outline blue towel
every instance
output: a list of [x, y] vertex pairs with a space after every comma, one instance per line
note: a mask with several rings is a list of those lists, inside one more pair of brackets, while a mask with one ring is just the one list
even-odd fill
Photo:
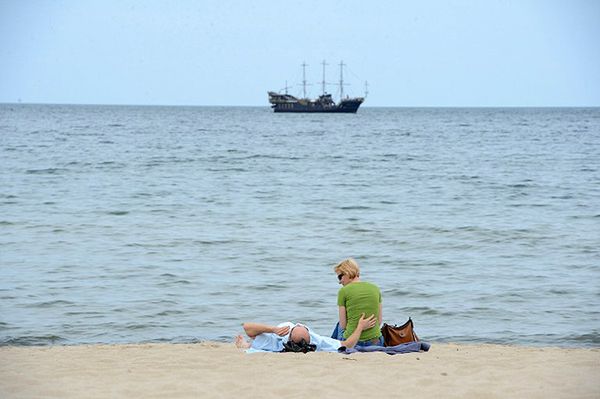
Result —
[[384, 347], [385, 346], [375, 346], [359, 347], [351, 348], [341, 347], [337, 352], [348, 354], [359, 352], [383, 352], [391, 355], [425, 351], [425, 352], [429, 350], [431, 345], [427, 343], [423, 342], [408, 342], [400, 345]]

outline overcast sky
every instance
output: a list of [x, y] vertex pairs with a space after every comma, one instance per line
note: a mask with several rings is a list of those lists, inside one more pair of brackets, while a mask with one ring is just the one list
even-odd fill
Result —
[[[340, 59], [348, 65], [346, 94], [364, 95], [364, 81], [369, 81], [369, 95], [365, 106], [600, 106], [600, 0], [535, 1], [531, 0], [411, 1], [309, 1], [232, 1], [226, 0], [166, 1], [101, 0], [57, 1], [0, 0], [0, 102], [193, 105], [268, 105], [266, 90], [281, 90], [288, 82], [290, 94], [301, 94], [302, 62], [306, 61], [310, 96], [321, 91], [322, 60], [327, 60], [327, 82], [338, 82]], [[339, 88], [331, 84], [327, 90], [336, 94]]]

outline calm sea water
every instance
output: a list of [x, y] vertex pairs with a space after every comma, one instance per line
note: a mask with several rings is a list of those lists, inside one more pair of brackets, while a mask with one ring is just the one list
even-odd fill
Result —
[[538, 345], [596, 346], [600, 345], [600, 109], [455, 109], [361, 108], [356, 115], [273, 114], [268, 108], [148, 107], [29, 105], [0, 105], [0, 343], [14, 345], [226, 340], [239, 332], [242, 321], [301, 321], [328, 335], [336, 321], [337, 280], [331, 266], [351, 255], [362, 265], [362, 278], [382, 288], [385, 322], [400, 323], [412, 316], [419, 336], [428, 341], [479, 342]]

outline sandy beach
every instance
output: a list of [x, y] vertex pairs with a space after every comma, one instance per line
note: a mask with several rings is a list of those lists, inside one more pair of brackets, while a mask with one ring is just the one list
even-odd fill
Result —
[[354, 397], [481, 398], [600, 398], [600, 349], [535, 348], [493, 345], [432, 344], [431, 351], [393, 356], [377, 353], [345, 355], [334, 353], [287, 354], [269, 353], [247, 354], [232, 344], [207, 342], [198, 344], [93, 345], [41, 347], [0, 347], [0, 398], [190, 398], [194, 397], [328, 398], [343, 394], [347, 397]]

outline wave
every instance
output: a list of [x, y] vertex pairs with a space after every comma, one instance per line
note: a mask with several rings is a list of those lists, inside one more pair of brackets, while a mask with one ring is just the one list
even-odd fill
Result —
[[276, 159], [295, 160], [301, 160], [304, 158], [289, 156], [274, 155], [268, 154], [253, 154], [255, 155], [250, 155], [246, 157], [241, 157], [236, 159]]
[[208, 168], [207, 171], [214, 172], [247, 172], [247, 169], [243, 168], [236, 167], [234, 168]]
[[40, 302], [32, 304], [25, 305], [25, 307], [32, 308], [48, 308], [56, 306], [68, 306], [77, 305], [73, 302], [64, 300], [54, 300], [52, 301], [48, 301]]
[[161, 300], [158, 300], [150, 301], [151, 304], [159, 304], [174, 305], [178, 305], [178, 302], [173, 300], [159, 299]]
[[110, 211], [106, 213], [109, 215], [121, 216], [129, 214], [129, 211]]
[[44, 169], [30, 169], [26, 170], [25, 174], [59, 174], [63, 172], [67, 171], [67, 169], [61, 168], [46, 168]]
[[574, 342], [580, 344], [580, 343], [587, 344], [592, 344], [596, 345], [600, 344], [600, 331], [591, 331], [593, 332], [576, 335], [572, 335], [567, 337], [566, 340]]
[[299, 304], [297, 305], [304, 307], [319, 307], [326, 306], [326, 301], [320, 300], [302, 300], [296, 303]]
[[384, 290], [382, 292], [383, 297], [397, 297], [405, 297], [416, 298], [431, 298], [437, 296], [436, 294], [425, 293], [421, 292], [421, 293], [413, 291], [408, 290], [404, 290], [396, 288]]
[[134, 323], [130, 323], [126, 325], [123, 327], [127, 330], [141, 330], [149, 328], [158, 327], [158, 325], [154, 324], [144, 324]]
[[235, 240], [196, 240], [195, 239], [194, 244], [205, 245], [223, 245], [235, 243]]
[[102, 312], [92, 311], [72, 311], [70, 312], [64, 312], [65, 316], [103, 316], [103, 314]]
[[161, 287], [177, 285], [187, 285], [192, 284], [189, 280], [181, 279], [180, 280], [164, 282], [157, 284], [157, 285]]
[[61, 336], [49, 334], [50, 335], [30, 336], [10, 337], [0, 338], [0, 346], [44, 346], [49, 345], [66, 343], [68, 341]]
[[258, 285], [251, 285], [245, 288], [248, 289], [260, 291], [264, 290], [271, 291], [279, 291], [284, 290], [290, 288], [286, 285], [282, 284], [262, 284]]
[[411, 307], [403, 308], [402, 310], [404, 313], [409, 315], [413, 314], [422, 315], [442, 315], [443, 313], [435, 309], [428, 307], [425, 306], [421, 307]]
[[159, 317], [175, 315], [180, 315], [185, 313], [185, 312], [178, 310], [166, 310], [161, 312], [154, 314], [156, 315], [148, 316], [151, 318], [155, 317]]

